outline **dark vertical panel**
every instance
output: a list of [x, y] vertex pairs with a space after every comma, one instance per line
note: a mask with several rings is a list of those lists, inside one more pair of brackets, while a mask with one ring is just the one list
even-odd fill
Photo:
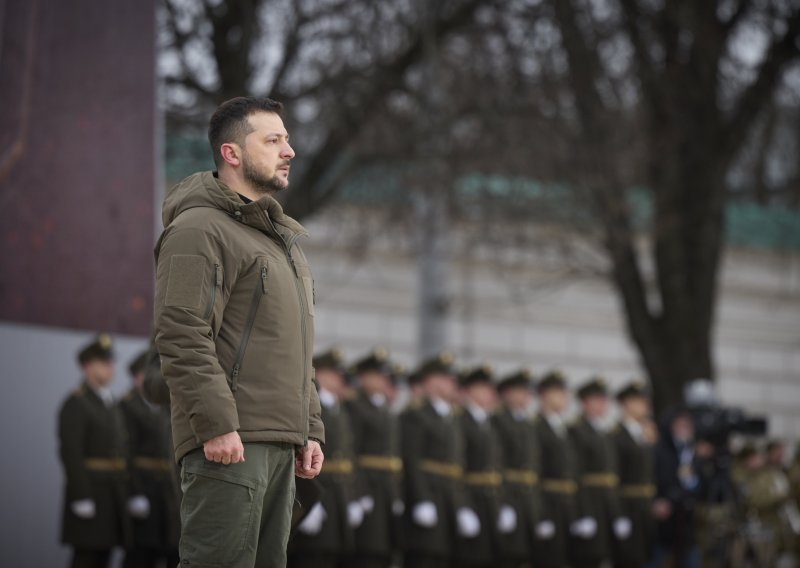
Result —
[[152, 257], [154, 180], [155, 76], [155, 8], [152, 0], [30, 0], [23, 2], [0, 0], [0, 229], [0, 320], [144, 334], [149, 331], [152, 299]]

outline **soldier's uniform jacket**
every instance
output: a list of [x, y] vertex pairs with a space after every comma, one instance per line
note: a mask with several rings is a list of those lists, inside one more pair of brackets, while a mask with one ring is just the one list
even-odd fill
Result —
[[767, 465], [759, 470], [752, 472], [746, 472], [743, 477], [744, 487], [743, 491], [745, 504], [751, 517], [758, 520], [773, 536], [772, 544], [776, 552], [787, 550], [791, 547], [793, 534], [788, 520], [786, 508], [791, 499], [791, 486], [786, 474], [778, 467]]
[[357, 469], [356, 480], [356, 497], [369, 497], [374, 501], [373, 509], [365, 513], [364, 522], [355, 530], [356, 549], [361, 552], [384, 557], [391, 555], [398, 545], [395, 537], [397, 518], [393, 511], [393, 504], [401, 500], [402, 460], [400, 456], [399, 426], [397, 417], [391, 413], [385, 404], [381, 406], [372, 403], [363, 392], [358, 392], [356, 396], [344, 403], [352, 425], [354, 451]]
[[540, 415], [534, 420], [540, 451], [541, 461], [540, 480], [542, 503], [542, 520], [552, 521], [555, 526], [555, 535], [551, 538], [537, 540], [536, 547], [540, 566], [561, 568], [567, 564], [567, 554], [569, 542], [570, 525], [576, 518], [575, 500], [577, 489], [575, 478], [575, 459], [574, 452], [568, 432], [558, 433], [550, 424], [544, 416]]
[[[453, 546], [456, 534], [455, 513], [464, 503], [462, 483], [463, 463], [462, 439], [459, 422], [452, 411], [448, 416], [440, 416], [430, 402], [424, 399], [416, 403], [401, 415], [401, 436], [404, 467], [405, 519], [404, 530], [408, 551], [445, 559], [453, 557]], [[421, 527], [413, 521], [413, 512], [416, 505], [427, 501], [432, 502], [437, 509], [438, 522], [431, 528]]]
[[458, 416], [463, 437], [464, 457], [464, 474], [463, 478], [466, 504], [475, 511], [480, 520], [481, 526], [480, 534], [473, 538], [458, 537], [456, 545], [456, 555], [461, 566], [492, 566], [500, 545], [497, 524], [502, 495], [502, 469], [499, 438], [492, 422], [488, 416], [482, 421], [477, 420], [468, 409], [464, 409]]
[[[130, 526], [126, 510], [127, 492], [126, 447], [123, 417], [117, 405], [107, 406], [88, 385], [83, 384], [69, 395], [61, 407], [59, 418], [60, 455], [66, 476], [66, 482], [61, 541], [78, 549], [106, 549], [120, 545], [127, 545], [130, 541]], [[74, 514], [69, 505], [77, 500], [93, 499], [97, 511], [93, 519], [82, 519]]]
[[503, 555], [508, 558], [522, 561], [532, 558], [535, 538], [535, 527], [541, 515], [541, 496], [538, 482], [540, 465], [539, 446], [536, 428], [533, 421], [529, 419], [516, 419], [508, 408], [502, 407], [493, 418], [500, 439], [504, 479], [505, 497], [502, 503], [512, 505], [517, 513], [517, 526], [515, 531], [501, 538]]
[[180, 530], [179, 505], [179, 488], [172, 453], [169, 412], [165, 407], [149, 404], [136, 390], [130, 390], [119, 404], [127, 426], [131, 494], [147, 496], [150, 504], [150, 514], [144, 519], [133, 520], [134, 534], [134, 546], [162, 550], [177, 549]]
[[576, 468], [578, 487], [576, 514], [578, 518], [591, 517], [597, 522], [597, 531], [592, 538], [573, 537], [572, 555], [575, 560], [582, 563], [597, 563], [611, 557], [611, 549], [614, 538], [612, 526], [614, 521], [621, 517], [618, 496], [618, 480], [615, 449], [612, 440], [608, 434], [594, 427], [586, 417], [582, 417], [569, 429], [576, 457]]
[[656, 492], [654, 474], [655, 457], [653, 447], [638, 436], [634, 437], [624, 423], [619, 423], [611, 433], [617, 456], [619, 483], [619, 493], [621, 514], [631, 520], [632, 532], [626, 540], [616, 540], [614, 555], [616, 565], [633, 568], [643, 566], [649, 559], [653, 549], [655, 537], [655, 525], [651, 512], [652, 501]]
[[340, 404], [330, 406], [322, 405], [321, 417], [327, 434], [327, 440], [325, 448], [325, 459], [322, 470], [317, 479], [322, 489], [321, 503], [327, 515], [318, 534], [312, 535], [297, 531], [292, 538], [291, 551], [296, 558], [301, 558], [304, 552], [320, 553], [333, 556], [339, 556], [351, 552], [353, 547], [353, 531], [348, 522], [347, 506], [354, 500], [354, 488], [355, 470], [351, 428], [348, 416]]

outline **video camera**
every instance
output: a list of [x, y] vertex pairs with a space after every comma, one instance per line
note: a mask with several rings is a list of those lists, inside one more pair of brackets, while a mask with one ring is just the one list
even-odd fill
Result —
[[766, 417], [749, 415], [741, 408], [733, 407], [724, 407], [719, 402], [713, 384], [705, 379], [698, 379], [687, 384], [683, 393], [694, 423], [696, 439], [706, 441], [719, 449], [726, 448], [731, 435], [735, 433], [756, 436], [766, 435], [768, 428], [768, 421]]

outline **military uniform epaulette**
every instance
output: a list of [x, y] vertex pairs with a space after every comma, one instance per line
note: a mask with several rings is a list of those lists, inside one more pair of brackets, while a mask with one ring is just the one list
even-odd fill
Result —
[[408, 411], [421, 409], [427, 402], [426, 400], [422, 399], [417, 399], [412, 401], [407, 405], [406, 410]]
[[86, 387], [85, 385], [81, 385], [72, 390], [69, 396], [81, 397], [85, 395], [86, 393]]

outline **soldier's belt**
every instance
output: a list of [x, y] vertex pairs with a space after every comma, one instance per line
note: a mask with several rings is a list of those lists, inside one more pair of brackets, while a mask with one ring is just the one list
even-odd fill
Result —
[[542, 479], [541, 486], [544, 491], [552, 493], [557, 493], [570, 495], [577, 492], [577, 485], [573, 480], [559, 479]]
[[478, 486], [500, 486], [502, 483], [502, 476], [499, 472], [493, 471], [483, 471], [481, 472], [466, 472], [464, 475], [464, 482], [469, 485]]
[[624, 484], [620, 486], [620, 496], [630, 498], [650, 499], [656, 496], [656, 487], [652, 484]]
[[403, 463], [401, 458], [393, 456], [369, 455], [360, 455], [357, 461], [359, 467], [366, 469], [394, 472], [401, 472], [403, 468]]
[[328, 474], [351, 474], [354, 470], [354, 466], [352, 460], [340, 459], [334, 459], [330, 460], [324, 460], [322, 468], [322, 472]]
[[588, 487], [611, 488], [617, 487], [619, 483], [619, 479], [617, 475], [609, 472], [610, 473], [597, 473], [585, 474], [581, 476], [581, 484]]
[[167, 459], [144, 456], [135, 456], [132, 460], [133, 467], [138, 469], [152, 471], [169, 472], [173, 469], [173, 465], [171, 461]]
[[428, 459], [419, 461], [419, 469], [424, 472], [456, 479], [461, 477], [463, 473], [463, 468], [459, 465], [451, 463], [432, 460], [426, 460]]
[[538, 476], [536, 472], [532, 470], [510, 469], [504, 472], [504, 477], [507, 482], [531, 486], [537, 485], [538, 481]]
[[126, 460], [122, 458], [86, 458], [84, 461], [84, 465], [88, 470], [102, 472], [121, 472], [126, 470]]

